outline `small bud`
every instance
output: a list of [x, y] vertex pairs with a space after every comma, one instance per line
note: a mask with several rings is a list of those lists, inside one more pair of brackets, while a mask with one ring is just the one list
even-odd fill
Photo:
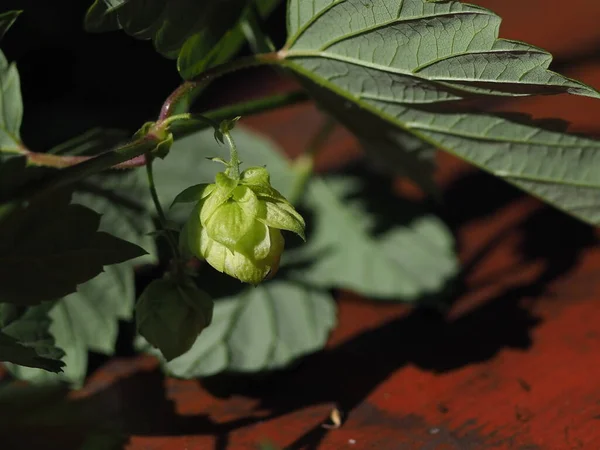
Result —
[[280, 258], [284, 248], [284, 239], [280, 230], [292, 231], [304, 239], [305, 221], [289, 202], [276, 190], [271, 186], [268, 171], [261, 167], [251, 167], [242, 172], [239, 179], [234, 179], [223, 173], [218, 173], [214, 184], [190, 188], [179, 195], [180, 201], [189, 201], [191, 194], [195, 194], [198, 201], [181, 233], [181, 246], [197, 257], [206, 261], [216, 269], [242, 281], [256, 285], [269, 276], [273, 276], [279, 267]]
[[143, 292], [136, 305], [136, 323], [138, 332], [152, 345], [160, 350], [167, 362], [185, 353], [191, 348], [199, 334], [209, 325], [212, 319], [213, 302], [208, 295], [192, 284], [177, 284], [174, 280], [166, 279], [160, 279], [152, 282]]

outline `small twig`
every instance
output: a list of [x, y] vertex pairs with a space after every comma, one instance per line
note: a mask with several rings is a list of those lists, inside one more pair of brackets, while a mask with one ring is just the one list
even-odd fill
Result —
[[165, 235], [171, 249], [173, 255], [177, 261], [181, 261], [181, 257], [178, 245], [173, 235], [168, 227], [167, 219], [158, 196], [154, 179], [152, 161], [153, 163], [153, 158], [151, 154], [147, 152], [146, 157], [146, 169], [148, 181], [148, 184], [152, 199], [155, 206], [160, 225]]
[[[247, 68], [265, 64], [272, 64], [280, 60], [280, 56], [276, 52], [258, 54], [236, 60], [229, 63], [218, 65], [208, 70], [194, 79], [185, 82], [172, 92], [163, 104], [158, 120], [164, 120], [177, 113], [178, 106], [186, 99], [190, 104], [193, 100], [194, 92], [210, 83], [214, 80], [232, 72]], [[188, 109], [186, 104], [185, 110]]]
[[[310, 97], [303, 91], [298, 91], [275, 95], [246, 102], [242, 102], [210, 111], [200, 116], [191, 114], [188, 120], [172, 123], [171, 128], [176, 138], [180, 138], [205, 129], [211, 126], [205, 119], [218, 123], [223, 120], [238, 116], [244, 116], [256, 114], [306, 101]], [[21, 145], [18, 150], [0, 150], [0, 152], [17, 154], [25, 156], [31, 165], [57, 168], [61, 169], [80, 164], [100, 156], [83, 156], [61, 155], [34, 152]], [[141, 154], [106, 169], [130, 169], [144, 166], [146, 162], [145, 155]], [[118, 148], [107, 152], [105, 153], [115, 152]]]

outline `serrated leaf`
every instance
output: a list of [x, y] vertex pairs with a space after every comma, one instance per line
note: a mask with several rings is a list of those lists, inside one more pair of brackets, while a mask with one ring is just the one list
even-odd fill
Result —
[[[146, 181], [141, 171], [126, 171], [105, 173], [88, 178], [76, 186], [73, 202], [91, 208], [101, 215], [99, 229], [146, 249], [150, 253], [123, 263], [107, 267], [103, 273], [78, 287], [77, 292], [67, 296], [57, 302], [50, 313], [53, 323], [50, 331], [59, 346], [67, 353], [63, 359], [67, 364], [64, 373], [57, 375], [13, 365], [8, 367], [15, 376], [40, 384], [62, 381], [66, 381], [75, 386], [81, 385], [87, 372], [87, 359], [89, 350], [109, 355], [113, 353], [117, 338], [119, 321], [132, 319], [135, 296], [133, 266], [137, 264], [155, 263], [157, 259], [155, 244], [148, 232], [154, 228], [150, 212], [153, 208]], [[53, 153], [75, 155], [93, 155], [123, 140], [124, 134], [116, 130], [97, 130], [92, 130], [53, 149]]]
[[66, 352], [62, 360], [65, 364], [64, 372], [57, 375], [34, 369], [12, 365], [6, 365], [14, 376], [38, 384], [44, 384], [65, 381], [75, 386], [81, 386], [87, 373], [88, 355], [89, 350], [109, 355], [113, 355], [118, 333], [118, 320], [131, 320], [135, 296], [134, 275], [127, 263], [107, 267], [104, 273], [81, 285], [76, 292], [56, 302], [49, 314], [52, 321], [49, 331], [54, 338], [56, 345]]
[[442, 148], [518, 186], [545, 201], [589, 223], [600, 224], [600, 182], [594, 174], [600, 163], [599, 141], [547, 130], [536, 124], [518, 122], [468, 109], [456, 101], [484, 96], [516, 96], [567, 93], [598, 98], [600, 94], [595, 89], [548, 70], [552, 55], [530, 45], [498, 38], [500, 18], [486, 9], [453, 1], [443, 3], [420, 0], [380, 0], [367, 2], [360, 0], [290, 0], [288, 14], [288, 42], [281, 54], [285, 65], [319, 88], [311, 90], [319, 101], [318, 89], [326, 89], [335, 95], [324, 103], [326, 108], [338, 110], [346, 105], [353, 106], [396, 126], [399, 133], [409, 133], [435, 147]]
[[[255, 287], [246, 288], [238, 294], [217, 299], [215, 303], [212, 323], [195, 342], [189, 352], [165, 364], [166, 371], [175, 376], [185, 378], [203, 377], [225, 371], [236, 372], [255, 372], [282, 368], [301, 356], [311, 353], [323, 347], [331, 330], [335, 323], [335, 303], [328, 292], [313, 289], [285, 280], [274, 280]], [[140, 340], [139, 346], [144, 348], [144, 341]]]
[[37, 202], [14, 212], [0, 222], [0, 232], [3, 238], [0, 244], [0, 297], [3, 302], [25, 305], [32, 305], [51, 300], [56, 300], [75, 291], [78, 285], [98, 275], [106, 265], [119, 263], [144, 255], [145, 251], [135, 245], [117, 238], [109, 234], [97, 231], [101, 217], [93, 211], [80, 205], [69, 204], [69, 195], [61, 195], [41, 202]]
[[138, 332], [151, 344], [158, 349], [166, 360], [170, 361], [190, 350], [200, 333], [210, 325], [213, 312], [213, 301], [207, 294], [199, 289], [191, 282], [178, 284], [173, 280], [159, 279], [153, 281], [144, 291], [136, 304], [136, 324]]
[[[137, 259], [129, 261], [130, 265], [147, 263], [152, 264], [158, 262], [154, 240], [149, 236], [155, 228], [152, 218], [154, 207], [148, 188], [148, 184], [144, 171], [138, 169], [106, 172], [88, 177], [76, 185], [72, 198], [73, 203], [85, 206], [95, 211], [102, 216], [98, 230], [103, 231], [137, 245], [146, 250], [147, 254]], [[121, 130], [96, 128], [90, 130], [51, 149], [50, 153], [65, 155], [79, 155], [94, 156], [127, 141], [129, 134]]]
[[23, 113], [23, 106], [22, 102], [19, 76], [15, 63], [9, 64], [4, 54], [0, 50], [0, 148], [5, 151], [18, 151], [21, 145], [20, 130]]
[[14, 363], [26, 367], [30, 367], [42, 369], [48, 371], [57, 373], [61, 371], [64, 364], [60, 359], [56, 359], [40, 356], [35, 349], [24, 344], [0, 331], [0, 361]]
[[[312, 179], [304, 196], [304, 203], [314, 220], [306, 244], [284, 254], [284, 261], [293, 266], [288, 276], [316, 286], [349, 289], [372, 298], [407, 301], [421, 300], [446, 294], [445, 289], [458, 273], [459, 265], [454, 250], [454, 239], [446, 225], [437, 217], [418, 204], [393, 196], [390, 187], [382, 183], [382, 178], [370, 177], [363, 172]], [[294, 264], [300, 265], [300, 269], [293, 270]]]
[[13, 305], [5, 304], [0, 304], [0, 361], [18, 364], [32, 368], [36, 368], [51, 372], [61, 372], [64, 363], [60, 360], [65, 353], [57, 347], [49, 330], [51, 322], [48, 313], [52, 306], [48, 303], [27, 309], [22, 311]]
[[526, 95], [565, 92], [599, 98], [600, 93], [582, 83], [567, 78], [547, 70], [552, 59], [549, 53], [527, 44], [497, 38], [501, 19], [489, 10], [455, 1], [440, 3], [428, 3], [421, 0], [376, 0], [368, 2], [361, 0], [291, 0], [289, 5], [288, 40], [286, 44], [286, 59], [325, 79], [337, 73], [336, 83], [340, 88], [359, 93], [363, 99], [388, 100], [393, 103], [424, 104], [462, 98], [468, 94], [503, 95]]
[[14, 11], [8, 11], [0, 14], [0, 42], [8, 30], [14, 23], [18, 17], [23, 11], [16, 10]]
[[131, 264], [155, 264], [158, 259], [155, 243], [150, 234], [155, 228], [151, 213], [153, 207], [145, 177], [142, 171], [135, 170], [126, 172], [108, 173], [90, 177], [76, 186], [76, 190], [73, 195], [73, 203], [81, 204], [103, 215], [98, 229], [134, 244], [146, 250], [147, 254], [131, 262]]

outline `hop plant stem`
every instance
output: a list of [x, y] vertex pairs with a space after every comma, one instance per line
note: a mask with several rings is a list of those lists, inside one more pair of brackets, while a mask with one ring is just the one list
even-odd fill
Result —
[[167, 220], [158, 196], [154, 179], [153, 170], [153, 159], [152, 155], [148, 154], [146, 156], [146, 169], [150, 193], [157, 212], [158, 219], [163, 232], [164, 232], [170, 248], [174, 257], [178, 262], [182, 260], [177, 243], [172, 233], [167, 226]]
[[229, 131], [223, 134], [224, 137], [228, 144], [230, 148], [230, 160], [229, 164], [228, 175], [233, 179], [238, 180], [240, 175], [239, 168], [241, 163], [239, 157], [236, 145]]

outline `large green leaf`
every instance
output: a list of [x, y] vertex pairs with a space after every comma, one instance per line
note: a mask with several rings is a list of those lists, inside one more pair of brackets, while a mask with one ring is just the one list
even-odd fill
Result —
[[[430, 2], [423, 0], [290, 0], [288, 14], [288, 42], [280, 54], [285, 65], [303, 77], [318, 100], [335, 113], [345, 108], [347, 115], [365, 112], [397, 127], [397, 133], [411, 134], [433, 146], [446, 150], [522, 188], [545, 201], [589, 223], [600, 224], [600, 179], [595, 174], [600, 166], [600, 142], [545, 129], [538, 124], [519, 122], [470, 110], [459, 100], [489, 96], [514, 96], [567, 93], [598, 98], [600, 94], [592, 88], [548, 70], [552, 55], [530, 45], [498, 38], [500, 18], [486, 9], [457, 2]], [[324, 90], [330, 93], [323, 98]]]
[[18, 17], [23, 11], [14, 10], [16, 11], [8, 11], [0, 14], [0, 42], [8, 30], [14, 23]]
[[[322, 349], [335, 322], [335, 304], [329, 293], [286, 280], [274, 280], [255, 287], [245, 288], [242, 292], [216, 299], [212, 323], [199, 337], [187, 353], [165, 364], [166, 371], [177, 377], [190, 378], [212, 375], [223, 371], [238, 372], [255, 372], [282, 368], [301, 356]], [[147, 351], [156, 354], [141, 338], [138, 344]]]
[[52, 322], [49, 331], [57, 346], [64, 351], [63, 361], [65, 365], [63, 373], [55, 374], [40, 370], [14, 365], [7, 365], [8, 369], [17, 377], [38, 384], [65, 381], [79, 387], [83, 382], [87, 371], [88, 351], [90, 350], [109, 355], [113, 354], [118, 332], [118, 320], [131, 320], [135, 295], [133, 272], [126, 263], [107, 267], [102, 274], [80, 286], [76, 292], [56, 302], [50, 311], [49, 316]]
[[497, 38], [501, 19], [490, 11], [483, 8], [454, 1], [435, 3], [418, 0], [291, 0], [289, 4], [288, 40], [285, 47], [286, 59], [327, 80], [337, 73], [335, 81], [338, 86], [367, 99], [407, 104], [425, 104], [463, 98], [465, 94], [514, 95], [566, 92], [599, 98], [600, 93], [583, 84], [547, 70], [552, 58], [549, 53], [524, 43]]
[[40, 384], [61, 381], [66, 381], [75, 386], [82, 385], [87, 371], [88, 350], [109, 355], [113, 354], [118, 334], [118, 320], [130, 320], [133, 315], [135, 295], [133, 265], [157, 262], [155, 245], [148, 233], [154, 228], [148, 209], [149, 195], [141, 173], [135, 170], [125, 173], [112, 173], [90, 178], [78, 186], [73, 198], [74, 202], [87, 206], [102, 214], [100, 229], [147, 249], [149, 254], [123, 263], [106, 267], [103, 273], [78, 287], [76, 292], [58, 301], [50, 312], [52, 324], [49, 330], [56, 343], [66, 353], [62, 360], [66, 365], [63, 373], [55, 374], [9, 364], [9, 369], [16, 377]]
[[140, 296], [135, 306], [136, 316], [136, 327], [141, 336], [153, 346], [159, 350], [165, 359], [169, 361], [186, 353], [192, 346], [201, 332], [211, 324], [213, 309], [213, 302], [210, 296], [198, 288], [191, 280], [185, 279], [178, 282], [173, 279], [158, 279], [151, 282]]
[[9, 64], [4, 54], [0, 50], [0, 149], [7, 151], [18, 151], [21, 145], [20, 130], [23, 113], [19, 74], [15, 64]]
[[[130, 170], [109, 171], [89, 177], [76, 185], [72, 198], [73, 203], [80, 204], [93, 210], [102, 215], [99, 230], [104, 231], [141, 247], [146, 250], [148, 254], [129, 262], [133, 265], [147, 263], [151, 264], [157, 262], [157, 258], [154, 240], [151, 235], [155, 227], [151, 216], [155, 211], [150, 195], [145, 171], [140, 169]], [[93, 156], [105, 151], [110, 148], [127, 141], [129, 135], [122, 130], [96, 128], [82, 134], [51, 149], [50, 153], [65, 155], [82, 155]]]
[[81, 205], [69, 204], [70, 195], [62, 195], [33, 203], [4, 217], [0, 225], [0, 233], [2, 237], [0, 244], [0, 298], [4, 302], [22, 305], [33, 305], [49, 300], [56, 300], [75, 291], [78, 285], [93, 278], [101, 272], [104, 266], [122, 262], [144, 255], [145, 251], [137, 246], [106, 233], [97, 231], [100, 221], [100, 215]]
[[[109, 355], [113, 353], [117, 338], [119, 321], [132, 319], [135, 296], [133, 265], [157, 262], [155, 244], [149, 234], [154, 228], [150, 212], [151, 201], [143, 171], [133, 170], [106, 173], [88, 178], [77, 186], [72, 198], [73, 202], [92, 209], [101, 215], [99, 229], [144, 248], [148, 254], [117, 265], [107, 267], [103, 273], [78, 287], [76, 292], [58, 301], [50, 312], [51, 323], [50, 332], [59, 347], [66, 352], [63, 360], [66, 364], [64, 373], [58, 375], [10, 364], [9, 368], [15, 376], [37, 383], [46, 383], [62, 380], [78, 386], [82, 383], [87, 371], [88, 350]], [[122, 133], [104, 130], [93, 130], [54, 149], [53, 153], [76, 155], [94, 154], [123, 139]]]
[[454, 238], [442, 221], [419, 205], [393, 196], [382, 178], [369, 175], [361, 171], [355, 173], [313, 179], [306, 192], [304, 204], [308, 209], [313, 220], [306, 244], [284, 254], [284, 260], [293, 266], [298, 265], [299, 269], [290, 269], [290, 276], [314, 286], [349, 289], [372, 298], [411, 301], [438, 298], [447, 293], [447, 288], [459, 271], [459, 265], [454, 250]]
[[22, 311], [13, 305], [5, 304], [0, 304], [0, 361], [18, 364], [32, 368], [37, 368], [53, 372], [60, 372], [65, 364], [60, 360], [64, 354], [55, 344], [54, 339], [49, 330], [51, 322], [48, 313], [52, 306], [50, 302]]

